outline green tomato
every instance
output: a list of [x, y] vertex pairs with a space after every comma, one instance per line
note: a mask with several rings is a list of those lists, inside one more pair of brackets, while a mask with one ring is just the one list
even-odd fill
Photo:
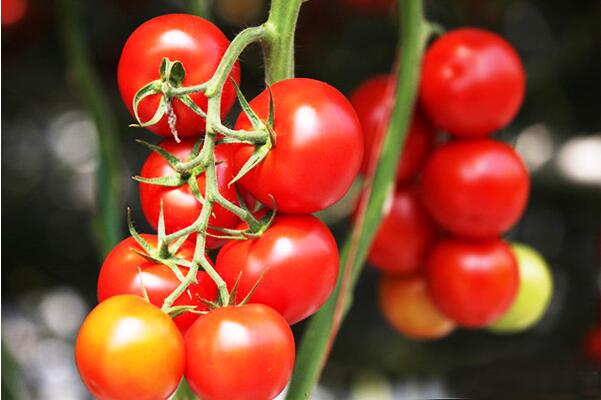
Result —
[[543, 257], [536, 250], [523, 244], [513, 243], [512, 248], [519, 266], [520, 282], [519, 288], [515, 299], [508, 311], [499, 319], [489, 326], [488, 329], [496, 333], [513, 333], [525, 330], [538, 322], [546, 310], [551, 299], [553, 288], [553, 278], [549, 268]]

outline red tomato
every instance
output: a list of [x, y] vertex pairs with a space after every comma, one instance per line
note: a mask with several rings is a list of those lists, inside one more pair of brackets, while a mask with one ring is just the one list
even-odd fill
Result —
[[420, 275], [414, 275], [406, 277], [395, 277], [383, 275], [380, 279], [378, 290], [378, 297], [380, 309], [385, 318], [396, 331], [410, 338], [427, 340], [443, 338], [455, 329], [455, 323], [443, 314], [435, 305], [428, 291], [424, 278]]
[[187, 363], [185, 376], [195, 394], [204, 400], [220, 400], [273, 399], [283, 390], [291, 376], [295, 355], [294, 339], [290, 328], [284, 319], [271, 308], [256, 303], [242, 306], [218, 308], [203, 316], [191, 327], [185, 338]]
[[[316, 80], [300, 78], [294, 78], [278, 82], [271, 86], [275, 112], [274, 130], [277, 136], [277, 142], [263, 161], [241, 179], [242, 186], [266, 206], [274, 204], [271, 195], [275, 198], [278, 211], [290, 213], [310, 213], [321, 210], [337, 202], [349, 189], [358, 172], [363, 154], [363, 143], [360, 123], [351, 104], [339, 91], [327, 84]], [[269, 108], [269, 92], [265, 90], [249, 103], [251, 107], [261, 119], [267, 119]], [[234, 166], [238, 171], [252, 154], [254, 147], [250, 145], [240, 145], [234, 156]], [[251, 123], [243, 112], [236, 123], [236, 129], [252, 129]]]
[[172, 320], [160, 310], [139, 297], [131, 295], [121, 295], [109, 299], [96, 306], [84, 321], [80, 329], [75, 346], [75, 358], [82, 380], [97, 400], [154, 400], [167, 399], [176, 389], [184, 373], [185, 359], [184, 340]]
[[392, 196], [390, 203], [386, 210], [381, 224], [376, 234], [369, 253], [368, 260], [373, 266], [385, 272], [390, 273], [410, 274], [423, 267], [428, 251], [433, 244], [437, 234], [436, 227], [422, 205], [415, 190], [400, 188]]
[[14, 25], [21, 21], [27, 11], [28, 7], [28, 0], [2, 0], [1, 5], [1, 26], [9, 26]]
[[[140, 183], [140, 199], [144, 215], [152, 227], [156, 230], [160, 211], [160, 203], [162, 198], [165, 221], [165, 229], [168, 234], [186, 227], [195, 222], [203, 207], [194, 196], [187, 183], [177, 187], [170, 187], [144, 183]], [[216, 145], [215, 150], [215, 160], [220, 163], [216, 166], [216, 173], [219, 191], [227, 199], [235, 203], [237, 202], [235, 187], [228, 184], [234, 177], [230, 161], [231, 145]], [[143, 178], [155, 178], [174, 174], [175, 172], [165, 159], [156, 152], [152, 152], [145, 161], [140, 174]], [[221, 206], [214, 203], [209, 225], [224, 228], [233, 228], [239, 223], [239, 219]], [[183, 141], [179, 144], [169, 139], [162, 142], [160, 146], [184, 162], [188, 158], [194, 145], [194, 141]], [[201, 174], [196, 178], [201, 195], [205, 195], [206, 181], [206, 174]], [[224, 241], [207, 236], [207, 249], [218, 248]], [[217, 234], [217, 231], [208, 231]]]
[[419, 96], [422, 104], [432, 122], [440, 128], [454, 135], [465, 137], [487, 135], [505, 126], [515, 117], [523, 100], [525, 89], [525, 73], [520, 58], [508, 42], [494, 33], [474, 28], [464, 28], [449, 32], [440, 37], [427, 51], [424, 58]]
[[440, 225], [457, 235], [472, 238], [493, 238], [508, 230], [520, 218], [526, 205], [529, 191], [529, 178], [527, 170], [522, 160], [516, 152], [504, 143], [488, 139], [475, 139], [475, 140], [451, 142], [436, 150], [424, 169], [421, 182], [424, 202], [433, 217]]
[[315, 313], [327, 299], [335, 286], [339, 268], [339, 256], [336, 242], [326, 225], [318, 219], [310, 215], [280, 215], [275, 218], [272, 224], [261, 237], [242, 241], [233, 241], [225, 245], [220, 251], [217, 258], [216, 269], [231, 289], [242, 271], [237, 294], [238, 302], [243, 299], [264, 273], [258, 287], [251, 297], [249, 302], [264, 304], [278, 311], [291, 325]]
[[438, 243], [431, 252], [426, 264], [426, 275], [429, 288], [435, 302], [441, 310], [459, 324], [465, 327], [476, 328], [486, 326], [504, 314], [510, 307], [516, 295], [519, 283], [519, 273], [516, 260], [509, 246], [503, 240], [495, 239], [490, 241], [468, 242], [456, 240], [445, 240]]
[[[380, 75], [367, 80], [353, 92], [350, 99], [361, 122], [364, 136], [365, 150], [361, 171], [365, 173], [375, 152], [374, 143], [375, 138], [385, 126], [392, 110], [394, 100], [392, 96], [387, 96], [389, 85], [394, 85], [389, 75]], [[420, 112], [415, 112], [411, 122], [402, 153], [396, 172], [397, 181], [405, 182], [415, 177], [421, 170], [435, 146], [435, 132]]]
[[589, 330], [585, 338], [584, 347], [585, 353], [587, 357], [590, 361], [594, 363], [601, 369], [601, 325], [597, 325], [597, 326]]
[[[183, 64], [186, 74], [182, 86], [190, 86], [206, 82], [212, 77], [229, 44], [224, 34], [212, 23], [199, 17], [187, 14], [167, 14], [152, 19], [139, 26], [129, 37], [123, 49], [118, 68], [118, 82], [122, 98], [133, 116], [133, 97], [140, 89], [152, 81], [159, 79], [159, 68], [164, 57], [172, 61], [179, 61]], [[177, 99], [173, 99], [173, 108], [177, 118], [176, 127], [180, 136], [188, 137], [204, 133], [205, 121]], [[146, 98], [139, 104], [139, 116], [143, 122], [150, 120], [157, 109], [161, 95], [157, 94]], [[235, 93], [233, 85], [228, 78], [224, 88], [221, 107], [222, 116], [226, 115], [235, 100]], [[153, 132], [165, 136], [172, 135], [165, 116], [156, 124], [147, 128]], [[199, 107], [206, 111], [208, 100], [202, 92], [189, 95]], [[237, 82], [240, 80], [239, 66], [237, 62], [229, 76]]]
[[[107, 256], [102, 266], [98, 280], [98, 300], [101, 302], [111, 297], [123, 294], [134, 294], [143, 297], [142, 282], [152, 304], [158, 307], [162, 306], [165, 298], [179, 285], [180, 281], [173, 271], [165, 265], [153, 262], [139, 255], [135, 250], [145, 253], [133, 237], [129, 237], [118, 244]], [[207, 310], [205, 304], [201, 302], [199, 298], [212, 301], [216, 299], [216, 286], [205, 272], [198, 272], [197, 277], [198, 283], [194, 284], [175, 301], [174, 305], [186, 305], [197, 306], [197, 310]], [[174, 318], [177, 327], [183, 332], [197, 319], [198, 314], [186, 312]], [[185, 242], [177, 252], [177, 256], [187, 260], [192, 260], [195, 246], [190, 242]], [[142, 237], [152, 246], [156, 246], [157, 239], [155, 235], [142, 234]], [[179, 271], [185, 276], [188, 269], [180, 266]]]

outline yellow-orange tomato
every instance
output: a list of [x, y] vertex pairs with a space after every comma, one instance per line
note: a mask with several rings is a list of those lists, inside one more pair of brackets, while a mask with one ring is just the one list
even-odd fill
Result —
[[455, 327], [454, 322], [445, 316], [434, 304], [428, 292], [425, 280], [419, 274], [406, 277], [396, 277], [384, 275], [380, 279], [378, 291], [379, 304], [381, 311], [385, 318], [394, 329], [403, 335], [414, 339], [429, 340], [441, 338], [449, 334]]
[[175, 390], [183, 375], [185, 366], [184, 341], [177, 327], [168, 315], [138, 296], [130, 295], [119, 295], [105, 300], [92, 310], [81, 326], [76, 342], [75, 355], [78, 368], [83, 381], [95, 398], [117, 400], [123, 399], [150, 400], [166, 400]]

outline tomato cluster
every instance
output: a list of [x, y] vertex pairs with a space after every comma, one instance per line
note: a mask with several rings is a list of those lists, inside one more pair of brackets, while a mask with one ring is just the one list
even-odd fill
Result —
[[[371, 265], [383, 272], [379, 288], [379, 304], [384, 316], [397, 331], [409, 337], [420, 339], [435, 339], [449, 334], [456, 325], [468, 328], [490, 327], [493, 332], [517, 331], [531, 326], [539, 320], [549, 302], [553, 280], [543, 259], [533, 250], [522, 245], [510, 246], [499, 237], [513, 226], [524, 211], [529, 191], [529, 176], [523, 161], [511, 147], [487, 136], [509, 123], [515, 117], [524, 96], [525, 76], [519, 57], [507, 42], [495, 34], [480, 29], [464, 28], [443, 34], [427, 49], [423, 62], [418, 105], [411, 121], [396, 173], [397, 185], [386, 204], [382, 223], [374, 239], [368, 258]], [[374, 143], [385, 129], [392, 110], [393, 77], [378, 76], [365, 81], [350, 98], [362, 122], [366, 146], [362, 172], [370, 171], [377, 148]], [[438, 131], [447, 132], [447, 138], [437, 137]]]

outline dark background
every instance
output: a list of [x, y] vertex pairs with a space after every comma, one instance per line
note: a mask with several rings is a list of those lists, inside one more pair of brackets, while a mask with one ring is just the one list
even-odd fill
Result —
[[[535, 246], [552, 265], [556, 288], [551, 306], [542, 323], [526, 333], [498, 337], [483, 331], [459, 331], [436, 343], [414, 343], [397, 336], [381, 319], [374, 300], [376, 273], [367, 268], [357, 288], [355, 305], [340, 334], [316, 398], [422, 398], [451, 396], [533, 398], [571, 398], [575, 396], [601, 396], [601, 379], [598, 370], [584, 359], [582, 343], [586, 330], [599, 320], [599, 271], [601, 216], [601, 1], [531, 1], [427, 0], [427, 16], [449, 29], [460, 26], [477, 26], [498, 32], [511, 42], [523, 58], [528, 78], [527, 98], [515, 122], [495, 136], [514, 144], [531, 169], [533, 187], [528, 208], [521, 222], [507, 237]], [[2, 394], [8, 399], [87, 399], [73, 365], [71, 348], [79, 323], [95, 302], [95, 282], [101, 261], [91, 221], [96, 212], [95, 178], [97, 141], [95, 127], [67, 70], [58, 8], [54, 1], [30, 0], [22, 20], [2, 27], [2, 322]], [[367, 77], [388, 71], [393, 60], [396, 32], [394, 11], [380, 13], [350, 8], [340, 0], [310, 0], [301, 11], [297, 43], [297, 75], [327, 81], [347, 94]], [[126, 127], [132, 121], [117, 93], [116, 66], [122, 45], [131, 31], [151, 16], [188, 10], [187, 2], [162, 0], [81, 0], [79, 21], [85, 29], [87, 47], [118, 125], [119, 145], [117, 156], [123, 163], [123, 222], [126, 204], [133, 207], [140, 231], [149, 230], [139, 211], [136, 184], [128, 178], [137, 173], [147, 153], [134, 139], [158, 140], [152, 134]], [[261, 0], [222, 0], [210, 7], [211, 18], [230, 38], [243, 27], [264, 21], [268, 4]], [[263, 89], [261, 59], [258, 49], [251, 49], [242, 56], [242, 87], [249, 98]], [[323, 215], [341, 240], [349, 226], [337, 217], [341, 209]], [[9, 2], [2, 1], [3, 14]]]

